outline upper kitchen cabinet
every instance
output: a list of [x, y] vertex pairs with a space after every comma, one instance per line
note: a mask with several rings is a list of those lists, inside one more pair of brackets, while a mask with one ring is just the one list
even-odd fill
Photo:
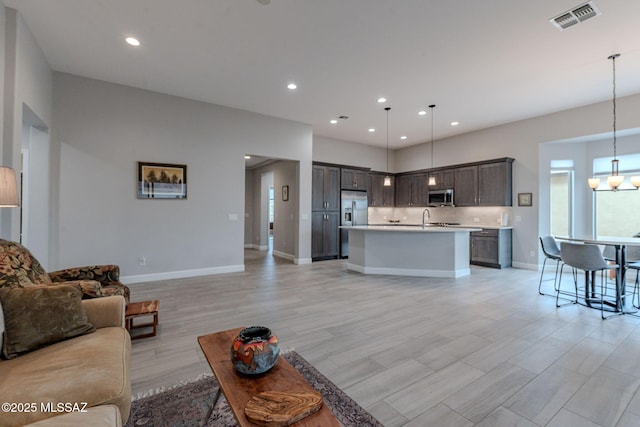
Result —
[[346, 168], [341, 168], [341, 188], [348, 190], [357, 190], [366, 191], [368, 184], [368, 172], [365, 170], [350, 169]]
[[478, 192], [478, 166], [466, 166], [466, 167], [455, 168], [454, 201], [454, 205], [459, 207], [470, 206], [477, 206]]
[[340, 211], [340, 168], [331, 166], [319, 165], [313, 165], [312, 186], [312, 211]]
[[394, 185], [395, 177], [391, 176], [391, 186], [384, 186], [384, 177], [388, 175], [384, 173], [370, 172], [368, 176], [369, 184], [367, 193], [368, 195], [368, 207], [393, 207], [395, 202], [394, 195]]
[[395, 195], [396, 207], [424, 207], [428, 205], [428, 187], [427, 182], [429, 174], [421, 173], [409, 174], [396, 176]]
[[436, 184], [432, 186], [428, 186], [429, 190], [439, 190], [454, 189], [454, 181], [455, 173], [454, 169], [447, 169], [445, 170], [437, 170], [429, 173], [428, 175], [434, 177], [436, 181]]
[[512, 164], [514, 159], [510, 158], [503, 158], [479, 163], [472, 165], [460, 167], [455, 169], [454, 202], [456, 206], [512, 206]]
[[478, 206], [512, 206], [512, 167], [513, 159], [508, 158], [498, 162], [478, 165]]

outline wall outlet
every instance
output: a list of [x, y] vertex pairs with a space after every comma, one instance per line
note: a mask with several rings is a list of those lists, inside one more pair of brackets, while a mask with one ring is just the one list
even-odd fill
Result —
[[531, 250], [533, 251], [530, 251], [530, 257], [535, 257], [535, 251]]
[[516, 223], [517, 222], [521, 222], [522, 219], [521, 216], [517, 215], [519, 216], [515, 216]]
[[474, 223], [478, 223], [480, 222], [480, 218], [476, 217], [474, 217], [473, 220]]
[[138, 262], [139, 266], [146, 266], [146, 258], [144, 256], [140, 256], [142, 257], [139, 257]]

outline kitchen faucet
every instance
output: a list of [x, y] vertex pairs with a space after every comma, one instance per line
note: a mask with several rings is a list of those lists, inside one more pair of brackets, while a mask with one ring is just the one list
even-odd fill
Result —
[[425, 208], [423, 212], [422, 219], [422, 227], [425, 228], [426, 228], [425, 213], [428, 215], [428, 219], [432, 218], [430, 212], [428, 208]]

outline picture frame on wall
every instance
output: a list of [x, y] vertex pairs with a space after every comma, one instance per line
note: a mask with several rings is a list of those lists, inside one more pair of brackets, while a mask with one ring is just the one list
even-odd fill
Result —
[[289, 187], [290, 186], [286, 185], [282, 187], [282, 200], [284, 201], [288, 201], [289, 199]]
[[145, 162], [138, 161], [137, 164], [137, 199], [187, 199], [187, 165], [181, 164], [176, 164]]
[[518, 206], [532, 206], [532, 193], [518, 193]]

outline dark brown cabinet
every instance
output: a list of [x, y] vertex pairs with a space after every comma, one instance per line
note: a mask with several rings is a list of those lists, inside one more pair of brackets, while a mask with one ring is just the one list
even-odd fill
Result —
[[313, 164], [312, 173], [312, 260], [335, 258], [339, 257], [339, 236], [340, 214], [340, 181], [341, 175], [339, 167]]
[[470, 206], [476, 206], [478, 197], [478, 166], [457, 167], [455, 170], [454, 201], [454, 205], [459, 207]]
[[339, 254], [339, 233], [340, 211], [333, 211], [331, 212], [312, 212], [312, 259], [316, 260], [326, 258], [337, 258]]
[[481, 231], [470, 232], [470, 263], [472, 264], [496, 268], [502, 268], [511, 267], [512, 259], [512, 229], [484, 229]]
[[368, 199], [368, 207], [393, 207], [395, 203], [395, 186], [395, 178], [391, 175], [391, 186], [384, 186], [384, 178], [388, 175], [383, 173], [369, 172], [368, 179], [369, 183], [367, 191]]
[[483, 164], [478, 166], [478, 206], [512, 206], [512, 161], [505, 160], [497, 163]]
[[455, 173], [453, 169], [448, 169], [446, 170], [437, 170], [429, 173], [428, 176], [432, 176], [436, 179], [436, 184], [428, 186], [429, 190], [439, 190], [454, 189], [454, 181]]
[[312, 188], [312, 211], [325, 211], [340, 210], [340, 167], [313, 165]]
[[469, 166], [460, 167], [455, 169], [454, 202], [456, 206], [512, 206], [512, 167], [513, 159], [509, 158], [493, 161], [489, 161]]
[[366, 191], [368, 183], [368, 172], [362, 170], [342, 168], [341, 171], [341, 188], [348, 190], [357, 190]]
[[396, 176], [395, 195], [395, 206], [402, 207], [425, 207], [428, 203], [428, 187], [427, 182], [429, 174], [423, 173], [418, 174], [409, 174]]

